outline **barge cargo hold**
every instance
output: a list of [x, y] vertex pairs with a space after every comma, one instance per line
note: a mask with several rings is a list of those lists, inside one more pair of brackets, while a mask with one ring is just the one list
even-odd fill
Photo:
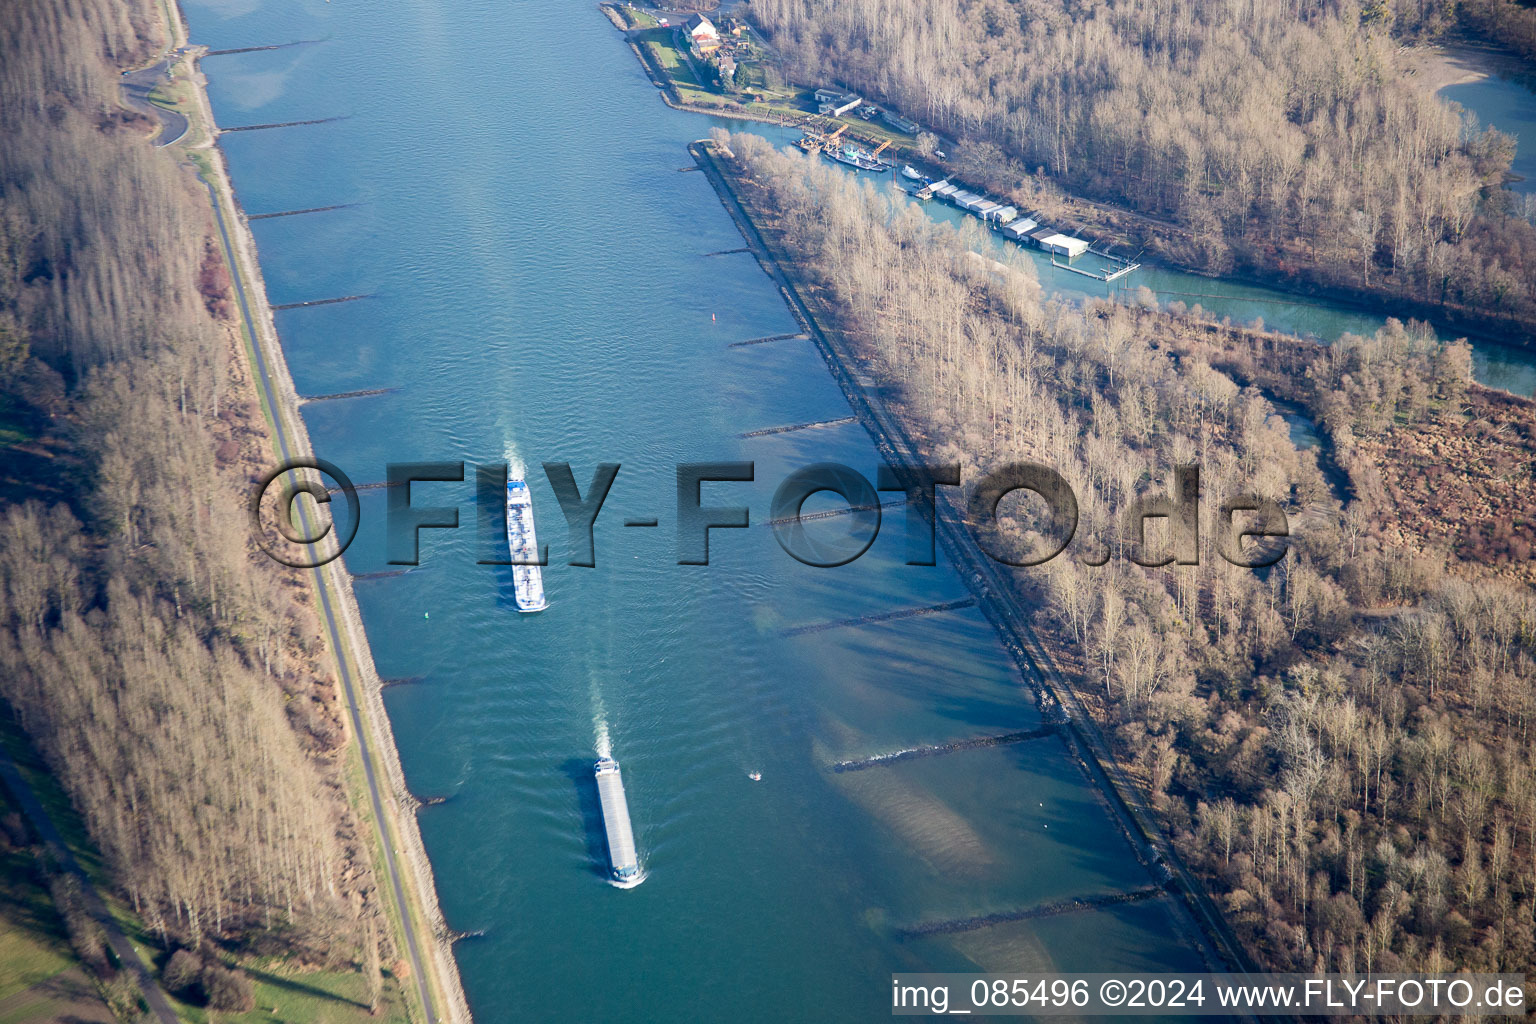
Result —
[[639, 885], [645, 879], [639, 867], [625, 793], [618, 763], [610, 757], [602, 757], [595, 763], [594, 771], [603, 817], [610, 860], [611, 884], [626, 889]]

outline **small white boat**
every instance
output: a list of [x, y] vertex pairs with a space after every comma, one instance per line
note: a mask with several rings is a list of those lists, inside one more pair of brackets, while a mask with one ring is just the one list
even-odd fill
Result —
[[909, 165], [904, 165], [902, 169], [902, 174], [907, 178], [916, 181], [924, 181], [926, 180], [921, 173]]
[[510, 479], [507, 484], [506, 513], [509, 548], [513, 565], [515, 600], [520, 612], [530, 613], [540, 611], [547, 607], [542, 581], [541, 568], [538, 564], [539, 553], [528, 486], [523, 479]]
[[761, 772], [756, 771], [748, 772], [748, 778], [755, 782], [760, 780], [761, 782], [762, 776]]

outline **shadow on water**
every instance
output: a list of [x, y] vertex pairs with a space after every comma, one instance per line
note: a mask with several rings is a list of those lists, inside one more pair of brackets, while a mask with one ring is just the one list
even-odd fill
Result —
[[589, 872], [606, 881], [609, 876], [606, 834], [594, 775], [592, 758], [570, 758], [562, 763], [561, 770], [571, 782], [576, 792], [586, 846]]
[[516, 602], [515, 581], [512, 567], [508, 565], [488, 565], [483, 567], [495, 573], [496, 586], [496, 603], [498, 608], [515, 613], [520, 613]]

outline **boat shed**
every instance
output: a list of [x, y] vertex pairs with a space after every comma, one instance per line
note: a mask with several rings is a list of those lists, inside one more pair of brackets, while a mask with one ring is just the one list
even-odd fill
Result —
[[1024, 241], [1030, 232], [1037, 230], [1039, 226], [1038, 222], [1027, 216], [1025, 216], [1014, 220], [1003, 229], [1003, 234], [1017, 241]]
[[1000, 204], [994, 201], [983, 199], [971, 207], [971, 212], [985, 220], [997, 210], [1001, 208]]
[[1053, 228], [1041, 226], [1029, 232], [1026, 236], [1029, 242], [1039, 247], [1044, 248], [1044, 243], [1045, 239], [1055, 236], [1059, 233]]
[[1019, 212], [1015, 206], [1007, 205], [988, 212], [985, 216], [999, 226], [1006, 225], [1017, 219]]
[[946, 198], [952, 199], [954, 195], [961, 191], [957, 185], [945, 181], [934, 188], [934, 195]]
[[1056, 255], [1065, 255], [1070, 259], [1078, 257], [1088, 250], [1090, 243], [1081, 239], [1053, 232], [1050, 236], [1039, 242], [1041, 248]]

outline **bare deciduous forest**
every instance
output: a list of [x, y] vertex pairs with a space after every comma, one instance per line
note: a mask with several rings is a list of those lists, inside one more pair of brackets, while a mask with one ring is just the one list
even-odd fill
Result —
[[852, 0], [752, 0], [750, 10], [804, 81], [843, 81], [960, 140], [951, 162], [969, 181], [1011, 197], [1023, 207], [1058, 214], [1063, 187], [1135, 214], [1109, 220], [1110, 228], [1173, 262], [1212, 274], [1278, 275], [1299, 286], [1381, 294], [1508, 331], [1528, 332], [1536, 322], [1536, 230], [1513, 195], [1498, 187], [1512, 155], [1507, 137], [1473, 125], [1402, 74], [1394, 33], [1430, 32], [1446, 17], [1439, 4], [1398, 3], [1124, 0], [1092, 5], [1040, 0]]
[[1456, 11], [1466, 24], [1478, 34], [1508, 48], [1528, 60], [1536, 59], [1536, 9], [1517, 0], [1458, 0]]
[[243, 510], [253, 469], [266, 455], [266, 430], [225, 311], [229, 278], [209, 274], [207, 256], [216, 252], [211, 211], [190, 167], [147, 143], [149, 125], [117, 103], [117, 74], [165, 45], [154, 5], [96, 0], [26, 0], [0, 6], [0, 119], [7, 139], [0, 155], [0, 386], [16, 433], [4, 451], [6, 505], [0, 508], [0, 692], [61, 781], [120, 885], [148, 926], [170, 944], [228, 943], [322, 958], [348, 956], [362, 932], [356, 901], [372, 883], [339, 782], [342, 728], [306, 586], [250, 554]]
[[[1416, 445], [1430, 448], [1496, 424], [1501, 471], [1467, 475], [1461, 501], [1488, 510], [1526, 499], [1536, 465], [1536, 406], [1473, 385], [1467, 348], [1400, 325], [1331, 347], [1123, 305], [1045, 302], [1027, 261], [1010, 267], [975, 256], [958, 233], [818, 162], [737, 134], [723, 163], [768, 240], [797, 270], [803, 295], [869, 375], [895, 385], [894, 411], [934, 447], [925, 456], [976, 468], [1026, 457], [1061, 471], [1078, 494], [1081, 537], [1109, 540], [1110, 559], [1095, 567], [1070, 554], [1012, 576], [1039, 613], [1056, 655], [1183, 851], [1260, 963], [1275, 969], [1379, 972], [1456, 967], [1526, 971], [1536, 959], [1536, 613], [1527, 560], [1514, 567], [1496, 546], [1452, 546], [1418, 527], [1445, 523], [1429, 509], [1417, 520], [1395, 510], [1387, 480]], [[1277, 500], [1290, 513], [1291, 552], [1269, 571], [1238, 568], [1217, 557], [1208, 532], [1200, 564], [1143, 568], [1117, 518], [1138, 496], [1165, 492], [1176, 465], [1199, 464], [1203, 512], [1242, 490]], [[1310, 412], [1325, 440], [1320, 449], [1297, 449], [1276, 401]], [[1035, 544], [1028, 506], [1005, 507], [1018, 545]], [[1158, 554], [1169, 539], [1149, 529], [1149, 542]]]

